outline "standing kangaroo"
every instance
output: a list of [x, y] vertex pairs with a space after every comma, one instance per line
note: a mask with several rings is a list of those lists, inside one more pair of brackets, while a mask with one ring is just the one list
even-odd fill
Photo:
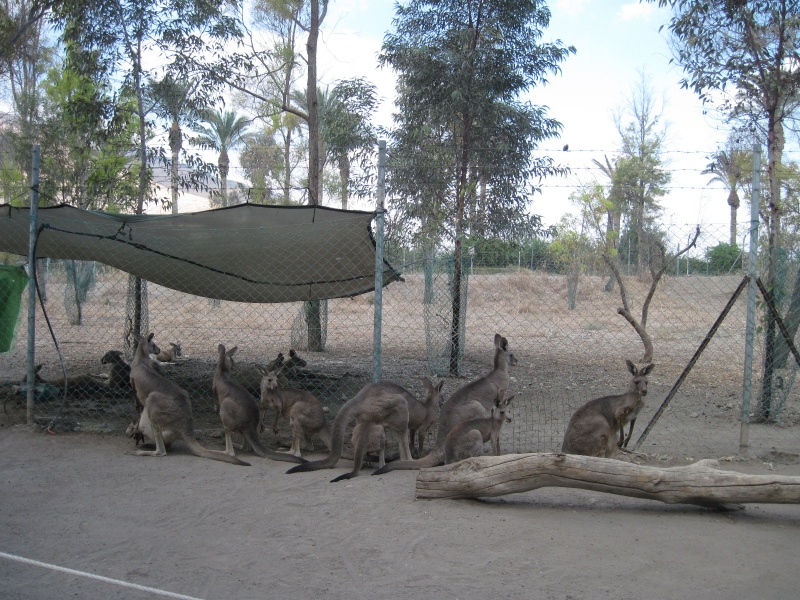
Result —
[[244, 466], [250, 465], [224, 452], [206, 449], [194, 438], [192, 408], [188, 393], [176, 384], [156, 371], [151, 362], [149, 354], [158, 354], [158, 348], [153, 342], [154, 333], [150, 333], [146, 338], [139, 337], [132, 361], [130, 378], [138, 398], [146, 410], [153, 429], [153, 435], [156, 447], [155, 451], [138, 450], [136, 454], [146, 456], [166, 456], [165, 441], [161, 432], [169, 430], [185, 443], [191, 452], [197, 456]]
[[[284, 387], [280, 387], [280, 371], [268, 371], [263, 376], [261, 382], [261, 403], [262, 419], [266, 418], [267, 405], [271, 405], [275, 413], [273, 425], [273, 432], [278, 435], [278, 420], [281, 416], [288, 417], [292, 434], [292, 443], [290, 453], [295, 456], [301, 457], [301, 441], [310, 439], [313, 435], [318, 434], [329, 449], [331, 442], [331, 431], [330, 424], [326, 419], [322, 404], [316, 396], [306, 390]], [[260, 426], [262, 431], [264, 427], [263, 422]]]
[[[396, 384], [388, 382], [376, 382], [367, 384], [352, 398], [341, 407], [333, 422], [330, 453], [325, 459], [305, 463], [292, 468], [286, 473], [293, 473], [334, 468], [342, 456], [345, 428], [353, 419], [357, 423], [380, 424], [393, 435], [398, 442], [401, 458], [405, 461], [411, 461], [408, 438], [408, 427], [409, 415], [406, 395], [411, 395], [408, 391]], [[334, 482], [355, 477], [359, 474], [363, 461], [368, 440], [363, 436], [355, 441], [353, 470], [332, 480]]]
[[394, 461], [375, 471], [373, 476], [396, 470], [411, 470], [436, 466], [443, 463], [445, 456], [444, 448], [447, 435], [457, 424], [472, 419], [490, 417], [492, 408], [499, 401], [503, 402], [509, 385], [508, 367], [517, 365], [517, 359], [509, 349], [507, 339], [499, 334], [495, 334], [494, 340], [495, 352], [492, 372], [463, 386], [451, 394], [449, 398], [441, 406], [436, 443], [428, 455], [420, 459]]
[[225, 433], [226, 453], [232, 457], [235, 456], [232, 438], [232, 432], [240, 433], [252, 450], [261, 457], [288, 462], [304, 462], [298, 456], [277, 452], [263, 446], [258, 437], [259, 409], [256, 399], [240, 384], [231, 375], [232, 357], [237, 350], [236, 346], [227, 351], [221, 343], [218, 347], [218, 362], [213, 377], [212, 387]]
[[[630, 360], [626, 360], [627, 367], [632, 376], [627, 393], [619, 395], [611, 395], [591, 400], [575, 411], [570, 420], [563, 441], [562, 449], [564, 453], [608, 458], [629, 443], [637, 415], [644, 406], [643, 398], [647, 393], [647, 375], [654, 369], [654, 364], [650, 364], [638, 370]], [[624, 425], [630, 423], [628, 435], [624, 436]]]
[[498, 399], [489, 417], [464, 421], [455, 426], [448, 434], [445, 441], [445, 465], [471, 457], [483, 455], [483, 447], [486, 442], [491, 442], [492, 452], [495, 456], [500, 455], [499, 435], [503, 424], [512, 421], [510, 406], [513, 396], [506, 400]]
[[[415, 398], [407, 397], [409, 416], [410, 449], [414, 458], [418, 458], [422, 455], [424, 443], [427, 433], [439, 419], [441, 393], [444, 381], [435, 384], [427, 377], [422, 377], [422, 381], [426, 389], [425, 401], [421, 401]], [[415, 450], [415, 436], [417, 440], [417, 447]]]

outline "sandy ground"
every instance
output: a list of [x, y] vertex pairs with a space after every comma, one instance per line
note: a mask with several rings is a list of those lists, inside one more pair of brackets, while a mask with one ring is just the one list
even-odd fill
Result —
[[[329, 480], [349, 467], [344, 460], [336, 470], [286, 475], [288, 465], [249, 455], [250, 467], [238, 467], [191, 456], [180, 446], [164, 459], [132, 456], [132, 442], [123, 436], [82, 434], [49, 435], [18, 426], [0, 429], [0, 552], [177, 594], [205, 599], [296, 598], [367, 599], [409, 596], [428, 598], [623, 599], [730, 598], [797, 599], [797, 556], [800, 549], [800, 506], [751, 504], [736, 512], [722, 512], [685, 505], [672, 505], [587, 491], [551, 488], [489, 500], [415, 500], [415, 472], [399, 472], [329, 484]], [[145, 599], [156, 594], [0, 557], [0, 596], [8, 600], [59, 598]], [[737, 461], [722, 467], [754, 473], [800, 474], [800, 465]]]

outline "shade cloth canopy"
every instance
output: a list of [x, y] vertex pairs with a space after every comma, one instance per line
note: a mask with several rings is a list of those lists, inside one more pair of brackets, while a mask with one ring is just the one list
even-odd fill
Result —
[[[375, 289], [375, 243], [370, 228], [374, 213], [308, 206], [291, 207], [244, 204], [210, 211], [173, 215], [138, 215], [103, 213], [64, 205], [38, 209], [39, 235], [36, 248], [37, 258], [49, 258], [98, 261], [166, 287], [195, 295], [239, 302], [264, 303], [316, 300], [358, 295]], [[1, 204], [0, 209], [0, 250], [22, 255], [28, 255], [30, 209]], [[383, 266], [383, 285], [402, 279], [385, 260]]]

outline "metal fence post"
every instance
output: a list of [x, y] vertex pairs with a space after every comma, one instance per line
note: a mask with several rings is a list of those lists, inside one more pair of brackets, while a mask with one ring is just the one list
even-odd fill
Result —
[[759, 222], [760, 196], [760, 177], [761, 149], [760, 144], [756, 143], [753, 149], [753, 176], [751, 204], [749, 259], [748, 275], [750, 279], [748, 288], [745, 339], [745, 349], [740, 434], [740, 454], [746, 454], [749, 443], [749, 425], [752, 388], [752, 370], [755, 339], [755, 325], [757, 282], [758, 273], [757, 268], [757, 253]]
[[384, 249], [384, 208], [385, 188], [386, 140], [379, 140], [377, 196], [376, 217], [376, 241], [374, 311], [373, 348], [373, 383], [381, 380], [381, 346], [382, 324], [382, 301]]
[[29, 277], [28, 287], [27, 348], [27, 379], [26, 418], [28, 426], [34, 424], [35, 361], [35, 348], [36, 276], [36, 260], [35, 251], [38, 223], [39, 185], [40, 163], [40, 145], [34, 145], [32, 153], [32, 172], [29, 219], [28, 273]]

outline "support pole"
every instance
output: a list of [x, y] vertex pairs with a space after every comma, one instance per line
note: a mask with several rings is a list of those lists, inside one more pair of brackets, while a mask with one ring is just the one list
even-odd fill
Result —
[[757, 252], [759, 225], [761, 145], [756, 143], [753, 148], [753, 168], [751, 206], [749, 256], [749, 263], [748, 268], [749, 282], [747, 296], [747, 303], [742, 403], [740, 422], [740, 454], [746, 455], [749, 445], [749, 426], [752, 392], [753, 357], [755, 341], [755, 323], [758, 271], [757, 273]]
[[379, 140], [379, 147], [376, 219], [376, 240], [374, 308], [373, 349], [373, 382], [380, 382], [382, 361], [381, 352], [382, 326], [382, 299], [384, 260], [384, 214], [386, 150], [386, 140]]
[[32, 171], [29, 222], [28, 275], [29, 275], [28, 290], [27, 347], [27, 388], [26, 409], [27, 425], [34, 425], [35, 360], [36, 288], [36, 257], [35, 253], [38, 224], [39, 186], [40, 162], [40, 146], [34, 144], [32, 154]]

